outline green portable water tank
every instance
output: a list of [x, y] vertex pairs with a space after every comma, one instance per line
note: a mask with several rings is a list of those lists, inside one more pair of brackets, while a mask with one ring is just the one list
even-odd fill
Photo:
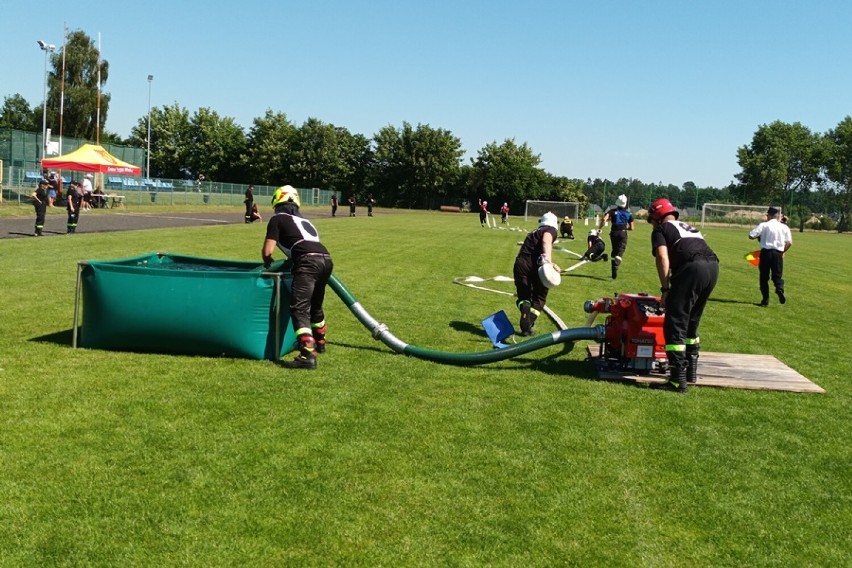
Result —
[[[297, 343], [289, 312], [292, 277], [279, 262], [267, 271], [261, 263], [208, 259], [173, 254], [152, 253], [148, 255], [119, 260], [80, 262], [79, 268], [77, 307], [82, 294], [82, 316], [79, 329], [81, 347], [111, 350], [252, 358], [275, 360], [293, 349]], [[78, 316], [75, 308], [75, 347]]]

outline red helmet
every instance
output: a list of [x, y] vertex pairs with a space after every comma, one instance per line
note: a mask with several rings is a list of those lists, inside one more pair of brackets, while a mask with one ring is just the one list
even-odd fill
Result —
[[679, 212], [669, 200], [665, 198], [662, 198], [657, 200], [649, 207], [648, 216], [649, 221], [658, 221], [664, 218], [666, 215], [671, 214], [678, 218]]

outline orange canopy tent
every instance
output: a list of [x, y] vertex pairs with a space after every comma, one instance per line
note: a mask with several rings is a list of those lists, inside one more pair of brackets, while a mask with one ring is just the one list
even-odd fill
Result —
[[141, 168], [115, 158], [100, 145], [85, 144], [71, 153], [42, 160], [42, 168], [47, 169], [58, 169], [110, 174], [141, 175]]

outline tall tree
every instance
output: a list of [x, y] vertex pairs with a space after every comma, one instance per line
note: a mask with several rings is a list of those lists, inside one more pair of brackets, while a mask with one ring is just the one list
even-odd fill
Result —
[[542, 199], [547, 196], [549, 191], [548, 174], [539, 167], [541, 160], [526, 143], [518, 146], [513, 139], [508, 139], [498, 146], [496, 142], [490, 143], [480, 150], [473, 164], [473, 174], [471, 178], [472, 198], [481, 197], [495, 197], [516, 203], [531, 199]]
[[[188, 177], [192, 174], [188, 168], [190, 162], [191, 132], [191, 127], [188, 110], [175, 103], [171, 106], [165, 106], [151, 109], [151, 153], [150, 158], [151, 176], [178, 179]], [[148, 115], [140, 118], [131, 131], [130, 142], [141, 147], [146, 147]]]
[[341, 149], [338, 143], [338, 130], [334, 125], [325, 123], [315, 118], [308, 118], [297, 131], [294, 140], [291, 165], [294, 183], [304, 187], [324, 187], [332, 189], [341, 189], [337, 187], [339, 181], [346, 178], [348, 167], [341, 155]]
[[9, 128], [21, 130], [32, 131], [40, 130], [40, 125], [36, 122], [34, 113], [29, 104], [23, 96], [19, 94], [4, 97], [3, 109], [0, 112], [0, 128]]
[[[97, 140], [99, 132], [103, 132], [109, 109], [110, 95], [102, 91], [109, 75], [109, 63], [105, 60], [100, 59], [99, 52], [91, 39], [83, 32], [78, 30], [69, 33], [66, 39], [65, 52], [64, 94], [65, 98], [64, 108], [61, 108], [63, 58], [61, 50], [57, 50], [50, 57], [52, 67], [48, 80], [47, 123], [55, 133], [59, 133], [60, 119], [60, 111], [63, 111], [62, 120], [62, 131], [65, 136]], [[40, 107], [36, 112], [40, 121], [42, 116]], [[101, 90], [99, 104], [98, 87], [99, 77]], [[98, 115], [101, 122], [98, 127]]]
[[[791, 124], [776, 121], [768, 125], [761, 125], [755, 133], [751, 145], [740, 147], [737, 152], [738, 161], [742, 171], [734, 177], [740, 181], [752, 203], [773, 203], [792, 208], [795, 194], [808, 192], [819, 180], [822, 166], [825, 162], [824, 147], [820, 137], [798, 122]], [[797, 205], [801, 208], [804, 199], [800, 198]], [[804, 221], [801, 214], [800, 231]]]
[[187, 169], [194, 179], [203, 174], [208, 181], [239, 182], [243, 181], [241, 156], [245, 153], [246, 144], [244, 130], [230, 117], [221, 118], [215, 111], [203, 106], [195, 112], [190, 120]]
[[285, 114], [280, 112], [274, 113], [269, 108], [263, 117], [255, 118], [247, 136], [245, 152], [241, 158], [249, 180], [253, 183], [277, 186], [292, 182], [291, 161], [292, 150], [296, 133], [296, 127], [290, 122]]
[[852, 208], [852, 116], [846, 116], [836, 127], [828, 131], [825, 136], [829, 144], [826, 175], [828, 179], [835, 184], [836, 190], [838, 195], [841, 215], [838, 225], [838, 232], [849, 231], [850, 215]]
[[460, 162], [464, 153], [460, 140], [449, 131], [420, 124], [415, 128], [406, 121], [399, 130], [389, 126], [385, 127], [374, 137], [375, 151], [375, 167], [373, 173], [373, 181], [381, 202], [393, 206], [412, 208], [431, 208], [436, 206], [457, 182], [460, 169]]

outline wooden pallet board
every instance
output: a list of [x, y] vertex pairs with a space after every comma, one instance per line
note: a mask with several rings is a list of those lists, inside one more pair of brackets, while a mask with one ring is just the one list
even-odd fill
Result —
[[[769, 355], [734, 354], [701, 351], [698, 370], [698, 382], [689, 386], [732, 388], [756, 390], [766, 390], [824, 394], [825, 390], [774, 357]], [[632, 381], [639, 383], [658, 383], [666, 380], [660, 375], [641, 375], [630, 372], [610, 369], [597, 365], [598, 378], [604, 380]], [[596, 361], [600, 354], [600, 344], [593, 344], [586, 347], [590, 357]]]

